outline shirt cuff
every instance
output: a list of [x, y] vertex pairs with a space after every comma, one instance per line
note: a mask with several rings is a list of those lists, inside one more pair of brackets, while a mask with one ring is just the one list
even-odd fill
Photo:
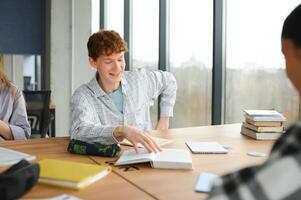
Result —
[[161, 106], [160, 109], [160, 117], [173, 117], [173, 106]]
[[107, 139], [105, 140], [109, 143], [114, 144], [119, 143], [117, 139], [114, 137], [113, 133], [116, 127], [105, 127], [103, 130], [102, 136]]
[[13, 125], [9, 125], [10, 129], [11, 129], [12, 135], [14, 140], [21, 140], [28, 139], [29, 137], [21, 127]]

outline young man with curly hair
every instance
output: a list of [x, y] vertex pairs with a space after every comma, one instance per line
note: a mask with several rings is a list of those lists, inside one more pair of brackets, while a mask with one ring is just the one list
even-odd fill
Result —
[[152, 130], [150, 116], [150, 104], [161, 94], [160, 109], [160, 118], [157, 124], [156, 129], [164, 130], [169, 128], [169, 117], [173, 116], [173, 107], [175, 102], [177, 85], [174, 77], [170, 72], [156, 71], [150, 71], [143, 69], [137, 69], [130, 71], [125, 71], [125, 62], [124, 55], [128, 49], [126, 43], [116, 31], [102, 30], [93, 34], [89, 39], [87, 44], [89, 57], [89, 64], [98, 71], [90, 82], [79, 87], [72, 96], [71, 111], [72, 122], [70, 131], [71, 139], [75, 139], [88, 142], [99, 142], [105, 144], [111, 144], [120, 142], [124, 139], [128, 139], [134, 146], [137, 152], [137, 146], [140, 142], [149, 152], [156, 152], [161, 151], [159, 147], [146, 131]]

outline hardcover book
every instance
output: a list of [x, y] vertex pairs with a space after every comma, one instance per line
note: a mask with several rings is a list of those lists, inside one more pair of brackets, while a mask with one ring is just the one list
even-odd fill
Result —
[[256, 132], [250, 129], [246, 128], [242, 126], [241, 130], [241, 134], [242, 134], [257, 140], [276, 140], [284, 133], [264, 133]]
[[264, 126], [257, 126], [244, 122], [243, 121], [243, 126], [256, 132], [261, 132], [259, 133], [266, 132], [277, 132], [282, 133], [284, 131], [284, 127], [282, 126], [270, 126], [272, 127]]
[[255, 126], [262, 127], [278, 127], [283, 126], [283, 122], [273, 121], [255, 121], [251, 119], [247, 118], [246, 119], [246, 123], [251, 124]]
[[282, 122], [286, 121], [286, 118], [280, 113], [274, 110], [244, 110], [245, 114], [245, 117], [250, 119], [254, 121], [273, 121]]

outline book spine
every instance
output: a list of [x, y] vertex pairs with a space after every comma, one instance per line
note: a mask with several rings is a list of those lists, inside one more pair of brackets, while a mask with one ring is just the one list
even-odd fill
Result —
[[278, 137], [283, 133], [262, 133], [256, 132], [252, 130], [242, 126], [241, 130], [241, 134], [248, 136], [257, 140], [274, 140], [278, 139]]

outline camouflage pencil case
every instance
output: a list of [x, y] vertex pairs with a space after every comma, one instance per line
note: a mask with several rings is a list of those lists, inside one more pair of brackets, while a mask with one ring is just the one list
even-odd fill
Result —
[[78, 140], [71, 139], [68, 146], [68, 152], [76, 154], [87, 155], [91, 155], [109, 157], [115, 157], [120, 155], [120, 150], [121, 152], [120, 146], [119, 144], [115, 144], [107, 145], [99, 143], [90, 143]]

